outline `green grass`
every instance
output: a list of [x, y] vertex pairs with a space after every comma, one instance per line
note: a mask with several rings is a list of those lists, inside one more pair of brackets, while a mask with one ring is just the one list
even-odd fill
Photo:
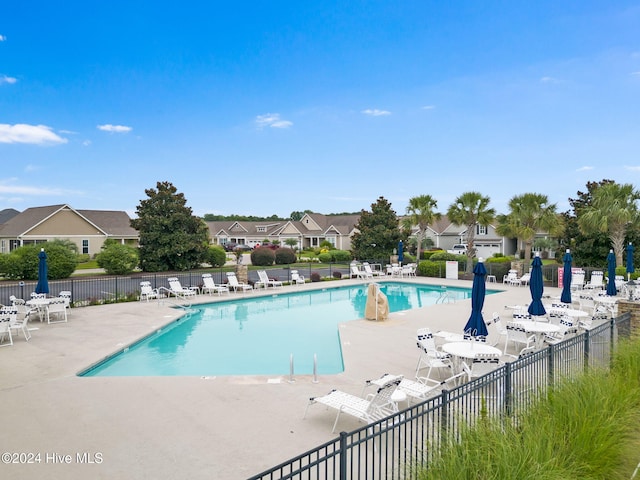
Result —
[[481, 419], [474, 427], [463, 428], [461, 441], [450, 440], [428, 468], [419, 472], [418, 478], [422, 480], [440, 479], [455, 480], [471, 479], [484, 480], [569, 480], [606, 480], [629, 479], [640, 458], [640, 341], [621, 342], [611, 372], [591, 371], [573, 380], [565, 382], [550, 391], [546, 397], [540, 399], [516, 422], [512, 419]]
[[87, 262], [80, 263], [76, 266], [76, 270], [96, 269], [99, 268], [97, 261], [93, 260], [91, 260]]

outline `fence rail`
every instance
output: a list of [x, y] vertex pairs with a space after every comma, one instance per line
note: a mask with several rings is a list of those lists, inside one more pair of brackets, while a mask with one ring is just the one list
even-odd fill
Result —
[[427, 467], [442, 446], [446, 434], [457, 436], [463, 425], [473, 424], [481, 415], [516, 418], [540, 395], [563, 379], [573, 377], [589, 368], [608, 368], [618, 338], [629, 338], [631, 330], [631, 315], [626, 313], [592, 329], [527, 356], [510, 362], [486, 375], [450, 389], [443, 389], [440, 394], [379, 421], [350, 432], [340, 432], [339, 437], [250, 478], [249, 480], [300, 479], [392, 479], [417, 479], [419, 469]]

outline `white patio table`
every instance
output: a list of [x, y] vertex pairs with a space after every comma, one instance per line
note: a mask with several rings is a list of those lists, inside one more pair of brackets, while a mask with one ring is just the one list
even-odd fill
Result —
[[441, 348], [446, 353], [451, 355], [456, 373], [461, 371], [463, 359], [471, 359], [475, 358], [477, 354], [492, 354], [501, 356], [503, 352], [499, 349], [485, 343], [476, 341], [464, 341], [460, 342], [454, 342], [444, 343]]
[[524, 328], [527, 333], [533, 333], [536, 337], [536, 348], [541, 348], [543, 345], [545, 334], [553, 333], [560, 331], [560, 326], [548, 322], [532, 321], [516, 321], [518, 322], [513, 322]]

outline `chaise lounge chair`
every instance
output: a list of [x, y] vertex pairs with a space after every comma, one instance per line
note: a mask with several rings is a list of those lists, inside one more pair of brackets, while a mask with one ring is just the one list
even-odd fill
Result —
[[151, 299], [158, 298], [159, 295], [157, 289], [155, 289], [151, 286], [151, 282], [147, 281], [141, 281], [140, 284], [140, 295], [139, 300], [141, 301], [146, 300], [147, 302]]
[[274, 288], [283, 286], [283, 282], [273, 279], [269, 279], [266, 271], [264, 270], [257, 271], [260, 280], [254, 285], [257, 287], [261, 287], [266, 288], [270, 286]]
[[228, 282], [228, 287], [236, 292], [240, 289], [244, 294], [248, 291], [253, 291], [253, 286], [244, 283], [240, 283], [237, 278], [234, 272], [227, 272]]
[[354, 417], [361, 421], [372, 423], [382, 419], [393, 414], [396, 409], [392, 401], [391, 397], [398, 387], [403, 377], [401, 376], [394, 376], [377, 390], [376, 394], [371, 394], [364, 398], [338, 390], [333, 390], [326, 395], [317, 397], [310, 398], [306, 408], [303, 418], [305, 418], [310, 405], [316, 404], [321, 404], [338, 411], [333, 427], [332, 432], [334, 432], [341, 414], [343, 413]]
[[208, 293], [210, 294], [217, 293], [220, 297], [221, 293], [225, 293], [229, 294], [230, 292], [228, 287], [224, 285], [217, 285], [214, 281], [212, 276], [209, 272], [202, 275], [203, 281], [202, 293]]
[[291, 270], [291, 284], [304, 284], [305, 280], [304, 276], [300, 275], [297, 270]]
[[177, 277], [168, 277], [169, 287], [169, 292], [177, 297], [188, 297], [195, 296], [197, 292], [195, 290], [188, 288], [184, 288]]

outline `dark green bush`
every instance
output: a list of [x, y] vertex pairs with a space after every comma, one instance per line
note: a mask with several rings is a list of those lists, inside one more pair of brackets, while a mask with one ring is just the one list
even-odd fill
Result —
[[297, 257], [294, 250], [290, 248], [279, 248], [275, 250], [275, 263], [279, 265], [288, 264], [292, 264], [297, 261]]
[[39, 261], [38, 254], [43, 247], [47, 255], [48, 275], [48, 279], [52, 280], [66, 278], [70, 277], [75, 270], [77, 265], [77, 255], [70, 248], [61, 242], [52, 241], [45, 244], [28, 245], [15, 249], [4, 257], [2, 272], [5, 276], [11, 279], [34, 280], [38, 279], [38, 267]]
[[327, 252], [323, 253], [318, 254], [318, 259], [319, 259], [321, 263], [329, 263], [332, 261], [332, 257], [331, 253]]
[[311, 282], [319, 282], [321, 281], [321, 277], [319, 273], [317, 272], [312, 272], [310, 276], [310, 277]]
[[430, 250], [424, 251], [421, 253], [422, 257], [424, 260], [428, 260], [431, 259], [431, 256], [437, 253], [442, 253], [446, 251], [440, 249], [438, 250]]
[[507, 257], [492, 257], [485, 260], [485, 265], [488, 275], [494, 275], [499, 282], [507, 273], [511, 268], [511, 260]]
[[422, 276], [440, 278], [444, 278], [446, 275], [446, 261], [438, 261], [424, 260], [419, 263], [417, 269], [417, 275]]
[[348, 262], [352, 260], [352, 257], [351, 252], [343, 250], [339, 250], [335, 249], [336, 250], [331, 250], [329, 253], [333, 262]]
[[222, 246], [215, 245], [208, 248], [207, 257], [207, 262], [213, 267], [220, 267], [224, 266], [227, 260], [227, 256], [226, 252]]
[[430, 256], [429, 260], [434, 261], [466, 261], [466, 255], [458, 255], [449, 253], [445, 251], [437, 251]]
[[333, 277], [337, 279], [341, 279], [342, 277], [342, 272], [338, 271], [334, 271], [336, 272], [333, 272]]
[[139, 260], [136, 248], [115, 242], [117, 243], [105, 243], [101, 252], [96, 255], [96, 260], [99, 267], [104, 268], [107, 274], [118, 275], [125, 275], [130, 273], [138, 266]]
[[250, 256], [252, 264], [256, 266], [270, 266], [274, 264], [275, 258], [275, 252], [269, 248], [264, 248], [260, 247], [253, 250]]
[[403, 253], [403, 264], [414, 263], [416, 262], [416, 258], [414, 256], [405, 253], [404, 255]]
[[77, 257], [77, 262], [80, 263], [85, 263], [90, 261], [91, 260], [91, 256], [88, 254], [78, 254]]

